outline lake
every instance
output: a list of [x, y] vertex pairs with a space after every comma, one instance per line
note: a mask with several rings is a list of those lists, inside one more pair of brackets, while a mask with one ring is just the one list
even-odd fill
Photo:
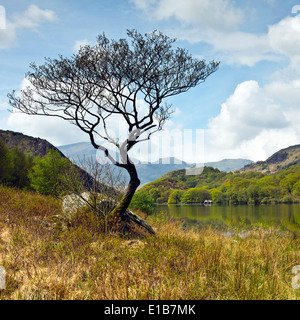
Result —
[[231, 206], [213, 205], [209, 206], [199, 205], [158, 205], [158, 212], [162, 212], [169, 217], [178, 218], [182, 220], [188, 225], [200, 225], [198, 226], [210, 225], [223, 228], [234, 227], [256, 226], [273, 227], [278, 227], [292, 231], [300, 232], [300, 204], [279, 204], [275, 205], [260, 205], [256, 206], [252, 205], [239, 205]]

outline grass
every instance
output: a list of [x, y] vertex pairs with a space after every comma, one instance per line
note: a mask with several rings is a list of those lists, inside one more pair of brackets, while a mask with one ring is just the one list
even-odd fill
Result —
[[183, 230], [179, 222], [165, 219], [161, 216], [151, 216], [146, 219], [156, 229], [156, 235], [138, 239], [123, 238], [115, 234], [105, 234], [101, 233], [93, 216], [86, 212], [78, 213], [71, 225], [64, 224], [60, 218], [61, 204], [58, 200], [33, 193], [0, 187], [0, 264], [6, 268], [6, 290], [0, 290], [0, 299], [8, 300], [71, 299], [139, 300], [148, 299], [160, 300], [197, 299], [239, 299], [243, 300], [266, 299], [291, 300], [300, 298], [300, 289], [296, 290], [292, 288], [292, 268], [300, 263], [300, 239], [297, 234], [269, 232], [262, 228], [253, 230], [247, 238], [225, 237], [212, 228], [205, 228], [199, 231], [190, 229]]

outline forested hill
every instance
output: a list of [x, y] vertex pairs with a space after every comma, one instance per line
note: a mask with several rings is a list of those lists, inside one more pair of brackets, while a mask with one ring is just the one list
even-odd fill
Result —
[[[65, 159], [71, 164], [72, 162], [56, 147], [46, 140], [25, 135], [21, 133], [10, 131], [0, 130], [0, 140], [4, 141], [5, 144], [8, 149], [18, 151], [15, 155], [16, 156], [16, 162], [21, 161], [17, 158], [23, 157], [25, 160], [26, 156], [38, 157], [42, 158], [48, 155], [50, 150], [57, 152], [61, 158]], [[93, 179], [91, 175], [87, 172], [75, 164], [73, 165], [82, 178], [86, 185], [92, 185]], [[24, 166], [28, 166], [25, 162], [24, 162]], [[23, 153], [25, 155], [20, 155]]]
[[57, 150], [63, 158], [66, 156], [53, 145], [46, 140], [25, 135], [21, 133], [12, 131], [6, 131], [0, 129], [0, 137], [4, 140], [6, 144], [9, 149], [14, 149], [16, 148], [20, 150], [25, 153], [30, 154], [35, 157], [37, 156], [42, 157], [48, 154], [49, 150]]
[[245, 172], [236, 171], [235, 173], [231, 172], [223, 172], [210, 167], [205, 167], [203, 173], [199, 175], [186, 175], [185, 170], [179, 170], [167, 173], [160, 178], [142, 187], [139, 191], [150, 195], [157, 203], [191, 203], [202, 202], [206, 199], [211, 199], [216, 203], [233, 204], [256, 203], [254, 204], [276, 202], [300, 202], [300, 164], [296, 164], [272, 174], [251, 171]]
[[266, 160], [264, 161], [257, 161], [259, 162], [249, 164], [240, 169], [241, 172], [252, 171], [267, 173], [273, 173], [277, 172], [282, 169], [288, 168], [289, 166], [294, 165], [300, 163], [300, 145], [297, 145], [282, 149], [275, 153]]

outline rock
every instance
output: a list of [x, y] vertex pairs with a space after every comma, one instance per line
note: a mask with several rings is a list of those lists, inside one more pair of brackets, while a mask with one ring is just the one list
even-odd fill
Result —
[[63, 200], [62, 210], [63, 216], [71, 220], [72, 220], [73, 217], [75, 212], [79, 209], [88, 206], [89, 200], [90, 202], [91, 195], [89, 192], [85, 192], [79, 195], [73, 194], [65, 196]]
[[[64, 197], [63, 202], [63, 217], [71, 221], [73, 218], [77, 210], [88, 206], [92, 206], [97, 209], [95, 211], [99, 219], [103, 218], [117, 206], [117, 202], [112, 199], [103, 199], [103, 195], [87, 192], [85, 192], [79, 195], [73, 194]], [[115, 217], [115, 220], [110, 223], [109, 229], [114, 232], [125, 234], [129, 234], [137, 236], [143, 236], [150, 235], [155, 233], [151, 226], [143, 219], [139, 216], [133, 212], [127, 209], [125, 213], [120, 217]]]

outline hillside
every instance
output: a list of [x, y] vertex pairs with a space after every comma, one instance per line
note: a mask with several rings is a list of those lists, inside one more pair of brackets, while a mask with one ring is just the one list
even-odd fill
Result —
[[[246, 204], [275, 203], [288, 203], [300, 201], [300, 164], [295, 164], [271, 174], [253, 171], [241, 172], [223, 172], [210, 167], [205, 167], [202, 174], [193, 176], [185, 174], [185, 170], [179, 170], [167, 173], [160, 178], [142, 187], [139, 191], [151, 195], [154, 200], [159, 203], [186, 203], [187, 195], [192, 193], [196, 196], [197, 192], [199, 195], [205, 191], [206, 199], [212, 199], [215, 203], [230, 204]], [[198, 201], [188, 201], [192, 203]]]
[[227, 175], [232, 175], [232, 173], [227, 173], [211, 167], [204, 167], [202, 174], [193, 176], [191, 175], [186, 175], [186, 171], [183, 169], [170, 172], [163, 175], [158, 179], [154, 181], [143, 186], [140, 191], [147, 193], [151, 195], [159, 202], [167, 202], [169, 196], [172, 191], [177, 190], [187, 190], [191, 188], [196, 188], [207, 187], [208, 189], [213, 188], [219, 187], [226, 179]]
[[[60, 150], [46, 140], [25, 135], [21, 133], [7, 130], [0, 130], [0, 137], [4, 140], [6, 144], [9, 149], [14, 149], [16, 148], [23, 152], [31, 155], [35, 157], [43, 157], [47, 155], [50, 150], [55, 150], [59, 152], [62, 157], [67, 159], [70, 161]], [[86, 181], [87, 185], [92, 184], [93, 178], [86, 171], [75, 165], [83, 180]]]
[[282, 149], [275, 153], [266, 160], [264, 161], [259, 161], [255, 163], [249, 164], [240, 169], [241, 172], [253, 171], [258, 172], [266, 173], [266, 174], [278, 172], [279, 170], [287, 168], [292, 165], [300, 163], [300, 145], [297, 145]]
[[32, 155], [35, 157], [37, 156], [42, 157], [48, 154], [49, 150], [53, 149], [59, 151], [62, 157], [65, 157], [64, 154], [53, 145], [46, 140], [40, 138], [36, 138], [29, 136], [23, 134], [18, 132], [0, 130], [0, 136], [5, 142], [9, 149], [17, 148], [24, 152]]

